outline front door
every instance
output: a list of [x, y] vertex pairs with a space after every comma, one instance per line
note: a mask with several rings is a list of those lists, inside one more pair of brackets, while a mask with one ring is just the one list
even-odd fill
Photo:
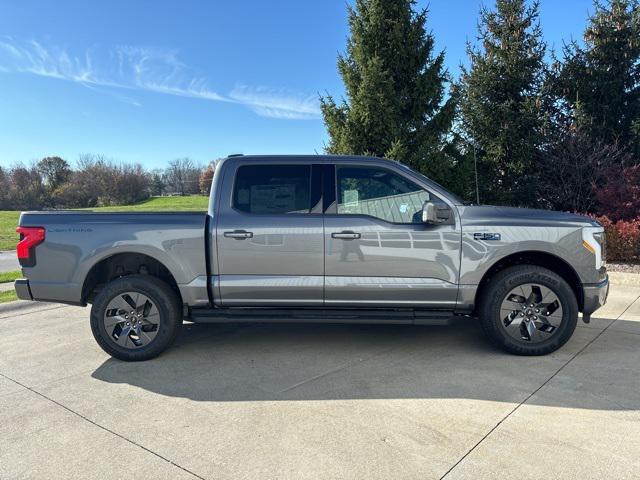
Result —
[[335, 191], [335, 201], [327, 208], [325, 218], [325, 306], [368, 306], [454, 308], [456, 301], [460, 256], [460, 231], [452, 211], [449, 224], [429, 225], [422, 223], [421, 212], [425, 201], [444, 203], [439, 198], [394, 168], [343, 162], [335, 165], [335, 181], [331, 182]]
[[323, 302], [323, 222], [321, 198], [321, 166], [287, 159], [272, 163], [243, 161], [238, 159], [225, 166], [216, 235], [218, 258], [218, 288], [222, 306], [320, 306]]

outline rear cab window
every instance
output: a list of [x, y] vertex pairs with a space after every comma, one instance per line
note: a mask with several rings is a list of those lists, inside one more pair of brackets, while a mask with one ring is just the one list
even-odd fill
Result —
[[288, 165], [250, 165], [240, 166], [237, 171], [233, 189], [232, 202], [233, 208], [241, 212], [249, 214], [307, 214], [311, 212], [312, 206], [311, 165], [286, 164]]

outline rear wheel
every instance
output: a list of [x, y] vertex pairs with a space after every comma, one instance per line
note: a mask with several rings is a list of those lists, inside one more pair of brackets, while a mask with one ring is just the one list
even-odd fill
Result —
[[182, 322], [182, 314], [177, 294], [166, 283], [154, 277], [146, 275], [132, 275], [113, 280], [102, 289], [96, 297], [91, 310], [91, 326], [94, 337], [103, 350], [113, 357], [126, 361], [138, 361], [150, 359], [160, 354], [174, 341], [180, 330]]
[[508, 268], [498, 273], [490, 282], [484, 290], [480, 301], [479, 316], [484, 331], [492, 342], [508, 352], [520, 355], [543, 355], [555, 351], [567, 342], [576, 328], [578, 316], [578, 307], [575, 295], [566, 281], [552, 271], [538, 266], [522, 265]]

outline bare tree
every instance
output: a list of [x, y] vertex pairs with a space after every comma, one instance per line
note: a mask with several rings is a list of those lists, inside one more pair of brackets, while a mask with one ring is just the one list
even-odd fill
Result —
[[120, 164], [112, 167], [112, 176], [113, 180], [108, 191], [110, 204], [124, 205], [137, 203], [149, 197], [150, 193], [150, 178], [148, 174], [140, 164]]
[[79, 157], [77, 168], [70, 177], [56, 192], [56, 204], [67, 207], [89, 207], [111, 205], [119, 205], [135, 203], [148, 198], [150, 193], [150, 177], [140, 164], [117, 164], [101, 155], [84, 154]]
[[47, 204], [47, 193], [40, 174], [36, 166], [25, 167], [23, 164], [17, 164], [11, 170], [9, 176], [9, 188], [7, 197], [10, 208], [18, 210], [29, 209], [39, 209]]
[[59, 189], [59, 203], [67, 207], [92, 207], [110, 204], [108, 191], [115, 179], [113, 173], [113, 169], [110, 160], [104, 156], [99, 154], [81, 154], [78, 159], [76, 169], [68, 182], [63, 187]]
[[579, 130], [567, 131], [556, 141], [548, 147], [539, 160], [537, 164], [540, 168], [538, 175], [538, 190], [539, 200], [545, 207], [558, 210], [585, 212], [594, 212], [599, 204], [593, 189], [600, 187], [606, 179], [606, 175], [612, 167], [622, 165], [629, 162], [629, 155], [616, 145], [609, 145], [591, 138], [585, 131]]
[[201, 168], [197, 165], [188, 157], [182, 158], [171, 160], [165, 172], [165, 181], [173, 193], [178, 193], [182, 195], [199, 193], [199, 179]]

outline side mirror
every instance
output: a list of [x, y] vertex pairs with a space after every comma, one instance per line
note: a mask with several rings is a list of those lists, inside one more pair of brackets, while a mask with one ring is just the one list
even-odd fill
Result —
[[440, 204], [436, 204], [428, 201], [424, 203], [422, 211], [422, 222], [426, 224], [442, 224], [448, 222], [450, 218], [451, 213], [449, 207], [445, 205]]

